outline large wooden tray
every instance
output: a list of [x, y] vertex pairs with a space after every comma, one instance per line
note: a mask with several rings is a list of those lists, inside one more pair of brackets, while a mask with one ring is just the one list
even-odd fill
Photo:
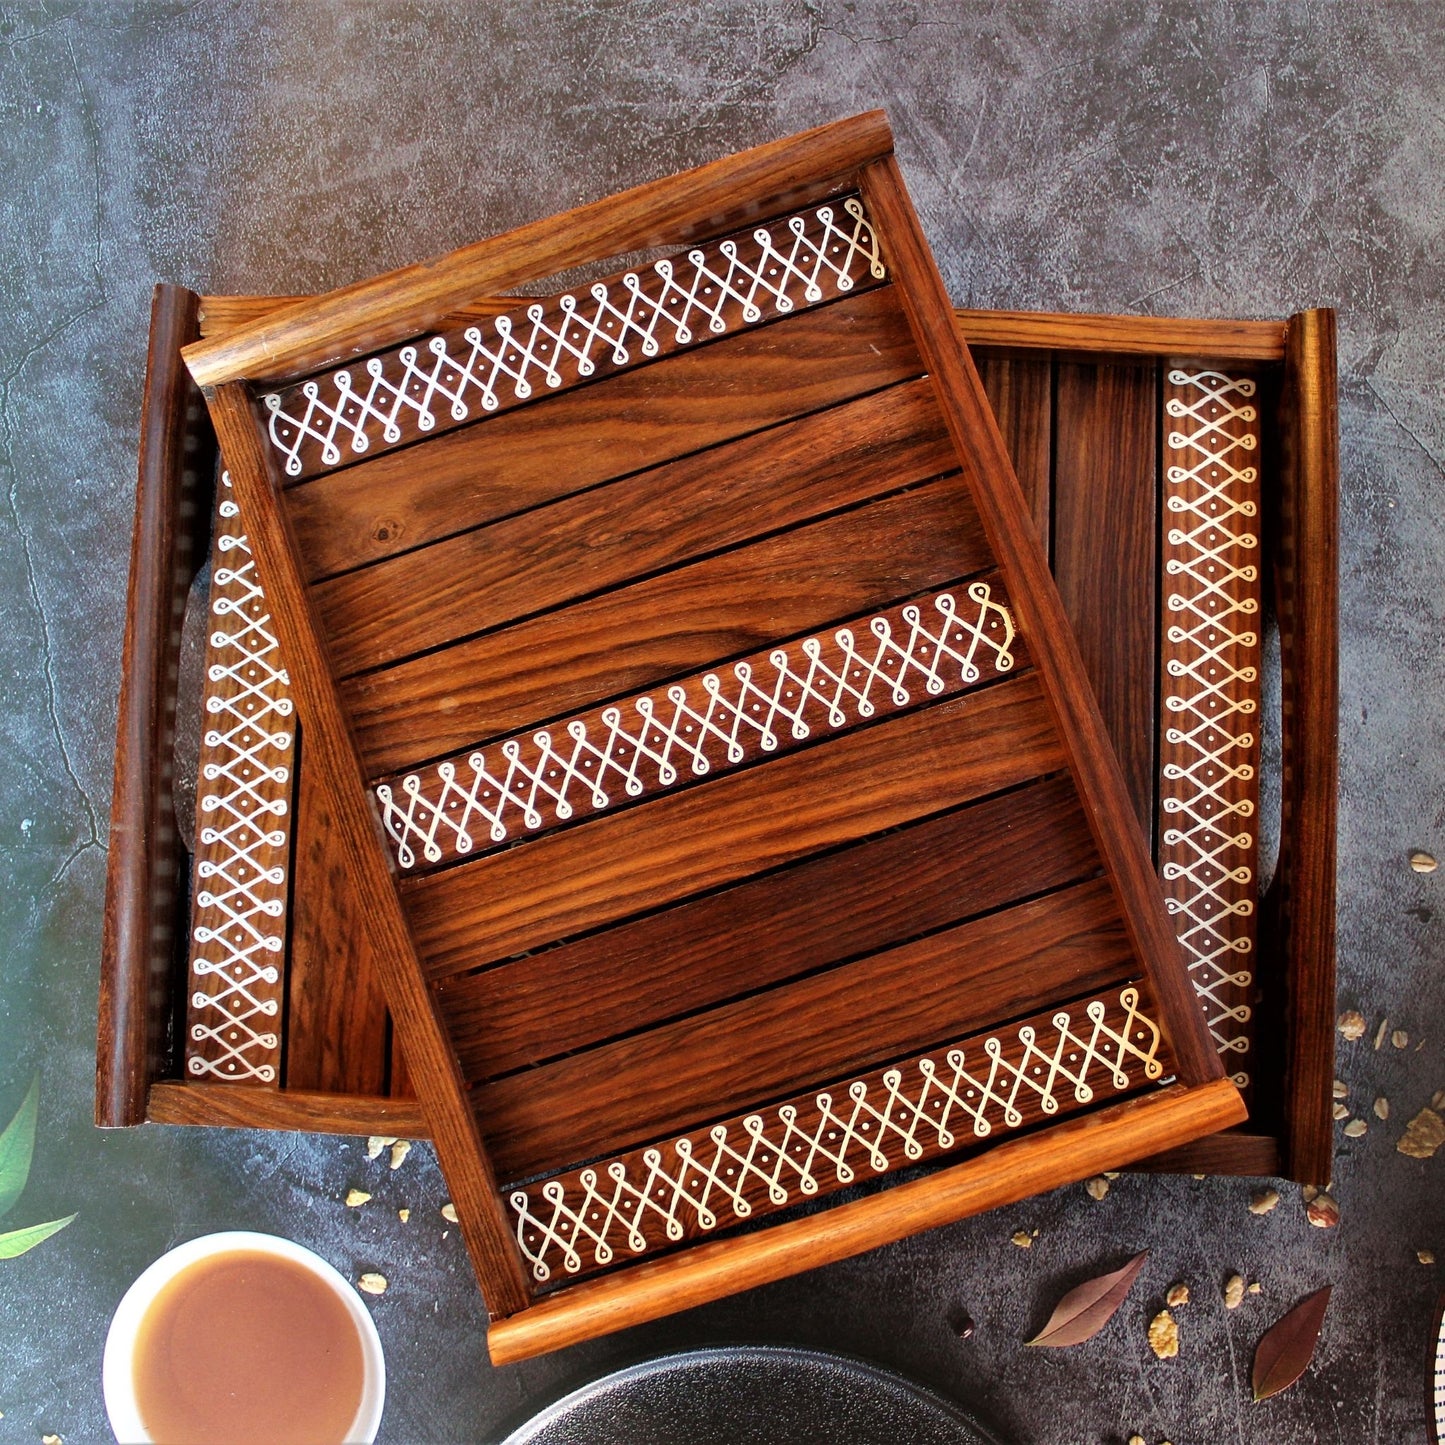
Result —
[[[355, 900], [490, 1310], [493, 1357], [517, 1357], [735, 1290], [749, 1262], [774, 1278], [938, 1220], [1015, 1198], [1020, 1173], [1057, 1183], [1240, 1120], [1245, 1112], [1208, 1036], [1105, 730], [1000, 436], [875, 113], [796, 137], [299, 306], [183, 352], [209, 407], [267, 594]], [[498, 287], [669, 245], [670, 254], [476, 322], [455, 310]], [[776, 411], [764, 429], [727, 387], [765, 369]], [[963, 1153], [967, 1160], [895, 1185], [906, 1166]], [[254, 699], [242, 711], [241, 736], [263, 742]], [[824, 1199], [872, 1175], [870, 1198]], [[697, 411], [685, 427], [659, 385]], [[372, 524], [383, 499], [397, 523]]]
[[[1056, 564], [1062, 519], [1080, 511], [1078, 492], [1106, 481], [1050, 460], [1075, 436], [1079, 455], [1095, 453], [1101, 437], [1123, 438], [1127, 455], [1148, 452], [1159, 427], [1167, 371], [1176, 367], [1256, 383], [1263, 519], [1280, 546], [1263, 553], [1282, 610], [1299, 619], [1286, 640], [1286, 665], [1305, 655], [1321, 685], [1286, 714], [1282, 733], [1287, 770], [1282, 854], [1272, 890], [1292, 897], [1291, 910], [1266, 909], [1256, 984], [1265, 1009], [1286, 1023], [1287, 1050], [1267, 1030], [1252, 1054], [1233, 1062], [1254, 1081], [1254, 1133], [1227, 1134], [1191, 1147], [1176, 1166], [1266, 1173], [1285, 1161], [1301, 1176], [1323, 1178], [1328, 1169], [1332, 882], [1327, 823], [1332, 823], [1333, 729], [1333, 588], [1332, 357], [1328, 313], [1315, 313], [1275, 325], [973, 314], [960, 319], [983, 359], [983, 374], [1039, 516], [1052, 514]], [[423, 1126], [393, 1053], [362, 936], [347, 926], [345, 898], [306, 815], [307, 771], [303, 761], [292, 783], [303, 813], [278, 815], [285, 840], [278, 973], [281, 1088], [209, 1083], [183, 1076], [179, 999], [187, 996], [184, 940], [189, 928], [184, 857], [167, 869], [171, 807], [165, 734], [171, 723], [179, 606], [205, 547], [209, 433], [175, 364], [178, 346], [204, 329], [216, 333], [282, 304], [266, 298], [200, 298], [162, 287], [153, 326], [117, 786], [97, 1114], [103, 1124], [157, 1120], [417, 1133]], [[1142, 557], [1157, 553], [1158, 507], [1134, 507], [1135, 525], [1101, 553], [1101, 568], [1135, 553], [1144, 515]], [[1112, 593], [1119, 608], [1154, 606], [1153, 575], [1120, 566]], [[1164, 670], [1156, 660], [1139, 675], [1095, 672], [1101, 691], [1147, 696]], [[1063, 588], [1086, 652], [1103, 614]], [[1152, 788], [1157, 816], [1180, 797], [1178, 775], [1168, 775]], [[233, 519], [217, 532], [229, 551], [243, 535]], [[1122, 756], [1130, 752], [1118, 724], [1129, 710], [1109, 715]], [[1235, 683], [1258, 703], [1257, 678]], [[1226, 924], [1236, 930], [1247, 915], [1231, 909]], [[1149, 491], [1157, 490], [1157, 470], [1145, 463]], [[1109, 652], [1096, 649], [1095, 668], [1109, 666]], [[1301, 564], [1278, 568], [1280, 550]]]

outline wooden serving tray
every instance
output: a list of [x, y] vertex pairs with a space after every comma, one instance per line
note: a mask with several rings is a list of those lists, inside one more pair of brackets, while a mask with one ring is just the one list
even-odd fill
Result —
[[[1237, 1122], [1245, 1112], [1207, 1033], [1118, 767], [1004, 447], [875, 113], [766, 147], [284, 312], [183, 353], [206, 396], [307, 727], [305, 744], [487, 1301], [494, 1358], [516, 1358], [729, 1292], [892, 1237], [1062, 1181]], [[455, 313], [478, 296], [618, 254], [672, 246], [663, 257], [478, 322]], [[763, 431], [727, 386], [765, 368], [776, 413]], [[798, 1217], [797, 1205], [869, 1179], [865, 1196]], [[248, 750], [269, 738], [256, 697], [237, 720]], [[969, 1158], [889, 1189], [900, 1170], [961, 1152]], [[657, 386], [692, 402], [699, 420], [681, 430]], [[859, 330], [882, 339], [860, 366]]]
[[[1283, 323], [1225, 323], [971, 313], [960, 315], [1037, 515], [1053, 518], [1056, 563], [1061, 519], [1081, 511], [1075, 491], [1098, 496], [1102, 480], [1050, 461], [1077, 436], [1076, 455], [1087, 457], [1109, 436], [1129, 455], [1147, 453], [1159, 430], [1165, 371], [1181, 360], [1189, 370], [1256, 382], [1263, 531], [1276, 544], [1260, 554], [1280, 612], [1296, 619], [1285, 645], [1287, 691], [1300, 658], [1319, 684], [1285, 712], [1283, 847], [1269, 895], [1293, 906], [1265, 908], [1255, 986], [1261, 1004], [1232, 1037], [1251, 1039], [1261, 1013], [1277, 1022], [1241, 1061], [1252, 1079], [1253, 1133], [1229, 1132], [1178, 1151], [1172, 1167], [1265, 1173], [1287, 1165], [1297, 1177], [1324, 1179], [1328, 1174], [1332, 1020], [1333, 538], [1333, 350], [1329, 313], [1311, 313]], [[174, 838], [169, 759], [180, 607], [205, 548], [214, 441], [178, 360], [178, 347], [203, 331], [215, 335], [285, 303], [275, 298], [198, 298], [177, 288], [159, 288], [153, 318], [114, 817], [97, 1097], [99, 1123], [162, 1121], [416, 1134], [425, 1129], [389, 1035], [363, 934], [348, 926], [346, 896], [307, 800], [315, 792], [302, 765], [290, 785], [302, 811], [271, 816], [285, 840], [276, 951], [280, 1088], [202, 1082], [225, 1074], [181, 1071], [188, 921], [185, 850]], [[1125, 565], [1125, 559], [1158, 554], [1158, 505], [1132, 508], [1135, 524], [1100, 554], [1119, 609], [1148, 611], [1157, 601], [1151, 568]], [[1063, 592], [1081, 640], [1102, 696], [1147, 697], [1162, 669], [1153, 661], [1139, 676], [1096, 645], [1106, 618], [1066, 584]], [[1179, 776], [1164, 775], [1153, 786], [1156, 819], [1182, 797]], [[222, 518], [216, 534], [229, 554], [245, 539], [234, 518]], [[241, 633], [242, 610], [231, 606], [216, 631]], [[1259, 680], [1235, 678], [1235, 689], [1259, 705]], [[1109, 714], [1116, 747], [1129, 755], [1118, 725], [1128, 710]], [[1241, 931], [1250, 916], [1230, 909], [1221, 927]], [[1155, 405], [1119, 405], [1117, 396], [1143, 392]], [[194, 1063], [205, 1051], [192, 1039], [184, 1045]], [[1155, 492], [1158, 465], [1140, 468]]]

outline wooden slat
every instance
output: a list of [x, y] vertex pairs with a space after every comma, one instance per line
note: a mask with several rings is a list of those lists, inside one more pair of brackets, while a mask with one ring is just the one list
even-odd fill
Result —
[[[486, 1078], [673, 1018], [953, 923], [1016, 899], [1086, 877], [1098, 861], [1070, 783], [1053, 779], [952, 812], [506, 965], [442, 981], [436, 991], [464, 1072], [469, 1078]], [[849, 909], [819, 908], [820, 900], [847, 898]]]
[[389, 1030], [387, 1009], [370, 933], [352, 892], [351, 872], [340, 848], [331, 803], [314, 770], [305, 766], [307, 737], [302, 730], [294, 825], [290, 840], [294, 897], [290, 923], [284, 1083], [287, 1090], [326, 1091], [342, 1095], [372, 1096], [387, 1093]]
[[918, 376], [922, 368], [906, 324], [886, 286], [801, 314], [784, 328], [763, 327], [613, 377], [605, 389], [585, 388], [541, 399], [524, 412], [502, 415], [401, 453], [391, 453], [293, 487], [284, 494], [308, 576], [314, 580], [391, 556], [605, 482]]
[[1159, 417], [1157, 367], [1066, 363], [1057, 368], [1052, 571], [1140, 825], [1148, 835], [1154, 819], [1154, 724], [1156, 703], [1158, 507], [1157, 444]]
[[591, 822], [446, 871], [401, 883], [416, 943], [432, 979], [475, 967], [859, 838], [1056, 770], [1061, 756], [1034, 676], [1027, 675], [900, 717], [771, 764], [659, 799], [640, 809]]
[[963, 586], [856, 619], [838, 620], [812, 637], [789, 641], [722, 667], [673, 681], [662, 694], [623, 699], [386, 780], [374, 789], [399, 872], [404, 875], [442, 867], [604, 812], [611, 814], [669, 792], [811, 747], [878, 718], [989, 684], [1026, 664], [997, 575], [986, 572]]
[[601, 257], [685, 241], [790, 208], [800, 200], [826, 196], [868, 160], [888, 152], [893, 141], [884, 113], [877, 110], [800, 134], [540, 220], [433, 260], [365, 281], [273, 314], [226, 336], [196, 343], [185, 356], [194, 377], [203, 387], [238, 378], [259, 381], [301, 375], [335, 361], [418, 335], [478, 296], [494, 295]]
[[1180, 354], [1206, 356], [1221, 361], [1280, 362], [1285, 350], [1285, 324], [1276, 320], [1190, 319], [1163, 317], [964, 310], [956, 311], [958, 329], [971, 346], [1000, 346], [1088, 353], [1153, 356]]
[[957, 476], [787, 532], [736, 552], [700, 561], [569, 608], [343, 684], [340, 690], [370, 775], [376, 776], [568, 713], [598, 700], [641, 690], [665, 679], [769, 646], [827, 624], [949, 584], [989, 564], [975, 513]]
[[489, 1330], [488, 1347], [493, 1364], [509, 1364], [853, 1256], [924, 1230], [1041, 1194], [1078, 1177], [1122, 1167], [1150, 1153], [1170, 1148], [1242, 1120], [1245, 1111], [1238, 1094], [1225, 1079], [1192, 1090], [1179, 1085], [1116, 1104], [1029, 1137], [1005, 1142], [977, 1157], [881, 1192], [758, 1231], [707, 1243], [557, 1292]]
[[261, 420], [284, 475], [299, 480], [454, 430], [575, 387], [595, 384], [616, 374], [880, 284], [884, 275], [877, 239], [855, 196], [769, 220], [727, 237], [712, 239], [648, 266], [620, 270], [589, 285], [537, 300], [516, 302], [513, 310], [495, 319], [443, 326], [424, 336], [368, 356], [364, 370], [343, 367], [300, 382], [255, 392]]
[[653, 1253], [818, 1198], [894, 1170], [996, 1142], [998, 1135], [1078, 1112], [1099, 1100], [1113, 1100], [1156, 1083], [1173, 1069], [1147, 1000], [1131, 985], [1100, 990], [996, 1028], [980, 1031], [860, 1075], [851, 1071], [780, 1102], [524, 1186], [509, 1195], [522, 1247], [539, 1281], [577, 1279], [629, 1256]]
[[1280, 621], [1283, 701], [1282, 717], [1281, 848], [1269, 902], [1273, 936], [1283, 955], [1287, 1038], [1284, 1133], [1286, 1167], [1295, 1180], [1320, 1185], [1330, 1181], [1334, 1125], [1330, 1117], [1335, 1035], [1335, 939], [1339, 670], [1338, 594], [1339, 542], [1339, 457], [1335, 312], [1322, 308], [1292, 316], [1281, 400], [1281, 498], [1276, 597]]
[[428, 1136], [428, 1127], [421, 1107], [415, 1100], [339, 1093], [265, 1089], [254, 1086], [158, 1081], [149, 1088], [146, 1120], [162, 1124], [281, 1130], [350, 1135], [382, 1134], [416, 1139]]
[[[334, 667], [341, 676], [374, 668], [646, 576], [953, 470], [952, 449], [926, 382], [915, 382], [794, 422], [349, 573], [314, 589]], [[557, 472], [565, 472], [563, 451], [552, 461]]]
[[[202, 338], [222, 336], [286, 309], [309, 303], [313, 298], [309, 296], [207, 295], [200, 297], [199, 334]], [[443, 319], [443, 324], [494, 317], [513, 309], [518, 302], [515, 296], [476, 298]]]
[[206, 509], [197, 505], [198, 478], [215, 460], [196, 389], [180, 363], [179, 348], [197, 335], [197, 296], [181, 287], [160, 285], [152, 297], [127, 597], [107, 859], [95, 1073], [95, 1123], [101, 1127], [131, 1126], [143, 1121], [147, 1086], [167, 1069], [177, 963], [176, 920], [185, 885], [174, 809], [172, 737], [176, 708], [175, 671], [188, 586], [204, 550]]
[[978, 370], [1040, 540], [1047, 553], [1050, 547], [1050, 498], [1052, 475], [1052, 408], [1053, 364], [1047, 359], [990, 356], [978, 360]]
[[1091, 881], [650, 1031], [480, 1086], [473, 1094], [477, 1116], [501, 1179], [516, 1179], [556, 1170], [688, 1128], [773, 1098], [945, 1042], [968, 1032], [1036, 1011], [1041, 1000], [1063, 1000], [1103, 990], [1129, 976], [1130, 952], [1108, 884]]
[[1280, 1176], [1282, 1168], [1279, 1140], [1273, 1136], [1240, 1129], [1229, 1129], [1138, 1161], [1132, 1167], [1139, 1171], [1185, 1174], [1200, 1174], [1270, 1178]]

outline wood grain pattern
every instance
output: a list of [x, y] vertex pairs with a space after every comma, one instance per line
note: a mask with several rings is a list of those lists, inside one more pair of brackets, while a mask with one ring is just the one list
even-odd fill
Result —
[[418, 948], [432, 980], [472, 968], [767, 869], [1057, 770], [1060, 757], [1035, 676], [1024, 675], [973, 694], [890, 720], [771, 764], [656, 800], [645, 809], [598, 819], [458, 868], [404, 881], [401, 888]]
[[[462, 1069], [469, 1078], [483, 1079], [596, 1044], [884, 947], [1025, 897], [1087, 877], [1098, 861], [1070, 783], [1056, 778], [946, 813], [496, 968], [441, 980], [436, 990]], [[819, 900], [851, 899], [850, 909], [819, 908]]]
[[285, 1028], [285, 1089], [377, 1097], [388, 1092], [390, 1032], [384, 992], [365, 917], [352, 892], [351, 872], [342, 848], [329, 797], [314, 770], [306, 764], [307, 736], [303, 729], [297, 785], [294, 834], [290, 840], [294, 886], [288, 946], [288, 981]]
[[1222, 362], [1279, 362], [1284, 358], [1286, 326], [1278, 320], [1237, 320], [970, 310], [955, 311], [958, 328], [970, 346], [1001, 346], [1073, 352], [1079, 361], [1089, 360], [1089, 354], [1154, 356], [1165, 355], [1207, 356]]
[[952, 584], [982, 570], [990, 562], [973, 509], [956, 475], [795, 529], [737, 551], [695, 562], [655, 577], [403, 664], [341, 683], [341, 692], [370, 776], [382, 775], [565, 714], [603, 698], [617, 697], [728, 658], [744, 655], [829, 623]]
[[1034, 1011], [1036, 1000], [1073, 998], [1098, 992], [1129, 977], [1130, 952], [1108, 885], [1091, 881], [627, 1038], [486, 1084], [473, 1092], [477, 1117], [500, 1177], [513, 1180], [556, 1171], [587, 1159], [622, 1150], [809, 1086], [809, 1081], [832, 1080]]
[[987, 573], [966, 585], [861, 618], [836, 621], [812, 637], [782, 641], [766, 651], [669, 684], [663, 694], [626, 698], [380, 782], [373, 788], [399, 871], [403, 876], [473, 859], [519, 838], [532, 838], [581, 818], [632, 807], [673, 789], [689, 787], [827, 741], [876, 718], [959, 694], [1011, 673], [1020, 661], [1007, 599], [995, 574]]
[[288, 489], [286, 502], [310, 580], [317, 580], [501, 519], [594, 486], [916, 377], [922, 368], [905, 321], [884, 286], [800, 314], [784, 330], [765, 326], [612, 378], [606, 388], [584, 388], [540, 399], [530, 408], [437, 438], [423, 447], [387, 454]]
[[197, 503], [200, 472], [214, 464], [214, 448], [200, 419], [200, 397], [180, 362], [180, 349], [197, 335], [198, 297], [183, 288], [157, 285], [152, 298], [119, 701], [104, 910], [95, 1078], [95, 1122], [102, 1127], [133, 1125], [144, 1120], [148, 1085], [166, 1070], [169, 1037], [176, 1004], [176, 900], [183, 887], [171, 787], [175, 707], [175, 674], [186, 594], [204, 548], [205, 508]]
[[1329, 1116], [1334, 1063], [1335, 965], [1335, 864], [1337, 840], [1339, 467], [1335, 312], [1323, 308], [1292, 316], [1281, 398], [1281, 478], [1276, 597], [1280, 628], [1283, 691], [1281, 848], [1268, 902], [1272, 935], [1282, 952], [1286, 999], [1287, 1061], [1283, 1092], [1285, 1161], [1293, 1177], [1318, 1185], [1329, 1182], [1332, 1169], [1333, 1123]]
[[891, 150], [891, 134], [884, 112], [876, 111], [821, 127], [543, 219], [428, 262], [377, 277], [269, 315], [230, 334], [193, 344], [185, 357], [193, 375], [203, 387], [242, 377], [254, 382], [293, 377], [342, 359], [415, 337], [480, 296], [502, 294], [518, 286], [601, 258], [712, 235], [838, 192], [864, 162]]
[[584, 1277], [623, 1259], [651, 1254], [886, 1174], [980, 1145], [998, 1134], [1067, 1116], [1101, 1099], [1113, 1099], [1156, 1083], [1172, 1067], [1137, 987], [1116, 988], [929, 1051], [716, 1124], [511, 1191], [518, 1241], [537, 1281]]
[[[952, 451], [926, 381], [895, 388], [462, 534], [320, 584], [314, 590], [334, 668], [341, 676], [377, 667], [696, 559], [954, 470]], [[555, 470], [565, 473], [565, 450], [554, 457]]]
[[494, 1365], [511, 1363], [841, 1260], [933, 1227], [1049, 1191], [1081, 1171], [1090, 1174], [1123, 1167], [1152, 1152], [1170, 1148], [1242, 1120], [1245, 1106], [1227, 1079], [1194, 1090], [1176, 1085], [1063, 1122], [1046, 1132], [1005, 1142], [981, 1155], [870, 1196], [740, 1236], [709, 1242], [556, 1292], [488, 1330], [488, 1349]]
[[1053, 510], [1053, 570], [1061, 598], [1140, 827], [1149, 835], [1154, 818], [1157, 625], [1158, 507], [1157, 427], [1160, 409], [1157, 367], [1067, 363], [1058, 365]]
[[348, 366], [295, 383], [256, 391], [259, 419], [286, 477], [301, 479], [461, 427], [573, 387], [604, 381], [616, 373], [880, 284], [884, 275], [875, 233], [855, 195], [812, 206], [547, 298], [516, 303], [515, 309], [493, 318], [443, 328], [369, 356], [362, 371]]
[[149, 1088], [146, 1120], [163, 1124], [278, 1130], [349, 1135], [381, 1134], [416, 1139], [429, 1135], [423, 1107], [413, 1099], [293, 1089], [274, 1090], [252, 1086], [159, 1080]]
[[996, 419], [1040, 541], [1047, 555], [1051, 548], [1051, 502], [1055, 419], [1052, 414], [1054, 365], [1049, 358], [990, 355], [977, 360], [979, 376]]
[[926, 364], [937, 385], [940, 406], [964, 467], [989, 543], [998, 560], [1041, 679], [1049, 707], [1091, 823], [1107, 874], [1117, 889], [1135, 949], [1151, 980], [1184, 1081], [1193, 1086], [1220, 1077], [1220, 1068], [1192, 994], [1142, 834], [1131, 815], [1127, 791], [1041, 548], [1022, 500], [1001, 435], [966, 350], [959, 343], [941, 278], [926, 245], [895, 160], [890, 156], [867, 166], [861, 175], [864, 200], [886, 242], [885, 257]]

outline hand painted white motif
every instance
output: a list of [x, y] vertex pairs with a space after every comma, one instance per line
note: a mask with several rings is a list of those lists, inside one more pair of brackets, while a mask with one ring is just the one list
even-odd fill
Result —
[[246, 536], [239, 531], [229, 475], [223, 474], [210, 605], [216, 622], [209, 640], [205, 712], [214, 720], [203, 736], [191, 974], [193, 979], [186, 1067], [191, 1076], [275, 1083], [281, 991], [280, 963], [285, 943], [286, 870], [293, 736], [293, 703]]
[[[1259, 630], [1257, 415], [1254, 381], [1217, 372], [1173, 369], [1168, 376], [1165, 505], [1171, 521], [1166, 537], [1167, 617], [1161, 802], [1169, 821], [1161, 840], [1161, 869], [1169, 909], [1178, 918], [1194, 984], [1220, 1053], [1242, 1055], [1248, 1051], [1254, 936], [1255, 765]], [[1232, 1077], [1243, 1088], [1249, 1076], [1241, 1067]]]
[[[443, 418], [457, 424], [529, 399], [537, 388], [555, 389], [591, 378], [604, 361], [618, 368], [733, 331], [848, 292], [864, 277], [879, 281], [886, 275], [875, 234], [856, 196], [760, 226], [751, 235], [758, 252], [745, 255], [734, 238], [711, 243], [590, 287], [585, 298], [568, 294], [537, 302], [451, 335], [438, 335], [366, 361], [362, 378], [350, 367], [261, 398], [269, 416], [269, 435], [291, 477], [316, 464], [331, 467], [403, 440], [408, 426], [425, 435]], [[302, 456], [308, 445], [320, 448], [313, 459]]]
[[375, 787], [385, 828], [395, 843], [398, 864], [405, 869], [501, 844], [517, 829], [570, 820], [579, 804], [601, 812], [619, 792], [633, 798], [676, 785], [685, 773], [697, 778], [807, 739], [820, 726], [838, 730], [874, 716], [880, 707], [908, 707], [919, 691], [933, 698], [980, 680], [980, 655], [999, 674], [1012, 669], [1013, 620], [983, 581], [967, 587], [968, 606], [960, 608], [952, 592], [936, 595], [928, 608], [914, 603], [870, 619], [864, 628], [841, 627], [827, 639], [814, 638], [669, 686], [664, 705], [647, 694], [560, 725], [567, 741], [558, 743], [552, 729], [520, 736]]
[[719, 1225], [750, 1218], [953, 1149], [1037, 1118], [1091, 1103], [1102, 1088], [1118, 1091], [1161, 1080], [1160, 1030], [1139, 1007], [1139, 991], [1130, 985], [1112, 1001], [1097, 1000], [1060, 1009], [1047, 1020], [998, 1031], [898, 1065], [706, 1130], [515, 1190], [510, 1195], [518, 1243], [539, 1283], [549, 1280], [558, 1266], [572, 1274], [611, 1263], [622, 1250], [636, 1255]]

